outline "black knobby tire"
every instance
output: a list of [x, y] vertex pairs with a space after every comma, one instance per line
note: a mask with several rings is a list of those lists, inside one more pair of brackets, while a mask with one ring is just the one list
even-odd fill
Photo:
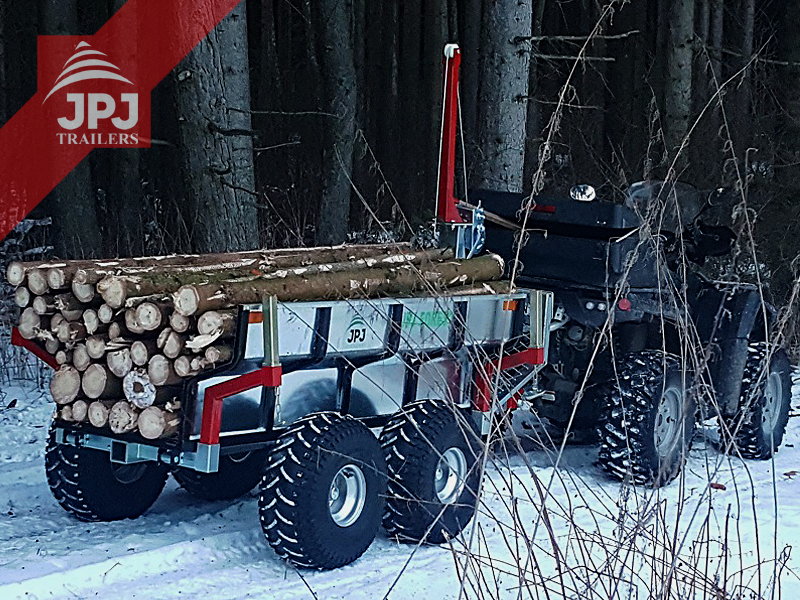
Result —
[[[332, 569], [351, 563], [365, 552], [377, 533], [383, 509], [386, 481], [386, 467], [379, 442], [366, 426], [351, 417], [332, 412], [311, 414], [299, 420], [281, 435], [270, 455], [266, 473], [260, 486], [259, 507], [261, 524], [268, 541], [278, 555], [301, 567], [323, 569]], [[334, 484], [340, 477], [357, 490], [363, 485], [357, 496], [363, 499], [363, 508], [340, 513], [342, 525], [337, 524], [334, 514], [337, 510], [339, 495], [334, 499]]]
[[[458, 535], [467, 525], [475, 513], [479, 480], [478, 457], [480, 453], [478, 438], [465, 415], [457, 408], [442, 401], [432, 400], [419, 400], [409, 404], [391, 418], [382, 431], [381, 438], [388, 469], [388, 496], [382, 524], [391, 537], [401, 541], [416, 542], [421, 541], [438, 544]], [[441, 461], [448, 459], [456, 464], [464, 458], [464, 475], [451, 480], [458, 483], [458, 489], [448, 488], [444, 479], [452, 470]], [[449, 502], [443, 500], [437, 492], [437, 469], [438, 483], [443, 491], [451, 490]]]
[[57, 444], [52, 429], [44, 458], [48, 484], [54, 497], [65, 510], [84, 521], [111, 521], [138, 517], [153, 504], [164, 487], [168, 474], [166, 468], [151, 462], [122, 465], [112, 464], [108, 452]]
[[257, 486], [263, 476], [265, 466], [268, 459], [268, 450], [258, 450], [239, 454], [221, 455], [218, 472], [212, 473], [200, 473], [190, 469], [179, 468], [173, 471], [173, 475], [182, 488], [197, 498], [210, 501], [229, 500], [241, 497]]
[[732, 452], [739, 452], [745, 458], [766, 460], [772, 457], [782, 442], [789, 417], [791, 401], [791, 366], [786, 351], [779, 349], [773, 353], [769, 362], [769, 369], [765, 371], [766, 362], [769, 357], [767, 343], [750, 343], [748, 350], [748, 354], [743, 375], [739, 406], [736, 414], [731, 418], [725, 419], [726, 428], [733, 436]]
[[610, 393], [603, 401], [598, 431], [600, 441], [599, 464], [612, 476], [624, 480], [629, 478], [636, 483], [657, 487], [668, 483], [678, 475], [689, 451], [696, 424], [696, 403], [691, 394], [686, 393], [689, 386], [688, 377], [683, 374], [680, 361], [677, 357], [657, 351], [644, 351], [624, 356], [618, 370], [616, 383], [609, 388]]

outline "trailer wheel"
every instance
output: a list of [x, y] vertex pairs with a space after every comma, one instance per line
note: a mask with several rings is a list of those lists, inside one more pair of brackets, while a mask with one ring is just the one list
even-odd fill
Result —
[[382, 431], [381, 438], [388, 469], [388, 494], [383, 524], [390, 536], [401, 541], [417, 542], [422, 541], [438, 544], [458, 535], [466, 526], [475, 513], [479, 480], [479, 474], [476, 464], [479, 453], [478, 438], [466, 419], [460, 418], [458, 409], [442, 401], [420, 400], [407, 405], [402, 411], [395, 414]]
[[744, 370], [739, 404], [739, 408], [734, 416], [725, 420], [726, 427], [734, 436], [731, 452], [740, 452], [743, 457], [762, 460], [771, 458], [781, 444], [788, 421], [791, 402], [791, 366], [785, 350], [775, 350], [769, 362], [769, 368], [765, 369], [768, 358], [768, 348], [766, 343], [753, 343], [748, 346], [748, 355]]
[[379, 527], [385, 493], [386, 467], [379, 442], [367, 427], [352, 417], [332, 412], [311, 414], [299, 420], [280, 436], [270, 455], [267, 470], [260, 487], [259, 507], [261, 524], [268, 541], [278, 555], [300, 567], [330, 569], [351, 563], [364, 553], [373, 540]]
[[687, 387], [678, 358], [655, 351], [644, 351], [627, 355], [619, 369], [617, 384], [610, 387], [611, 393], [603, 402], [598, 431], [600, 441], [599, 464], [611, 475], [623, 480], [630, 477], [636, 483], [657, 487], [667, 484], [679, 474], [689, 450], [695, 429], [695, 401], [685, 393]]
[[108, 453], [84, 448], [80, 449], [55, 443], [54, 429], [51, 429], [45, 456], [45, 462], [47, 481], [53, 496], [64, 509], [83, 521], [111, 521], [138, 517], [153, 504], [164, 487], [168, 474], [166, 468], [155, 463], [147, 462], [124, 465], [112, 463]]
[[192, 495], [200, 499], [209, 501], [230, 500], [241, 497], [257, 486], [263, 475], [264, 468], [268, 459], [268, 453], [265, 449], [235, 454], [221, 455], [219, 463], [219, 470], [215, 473], [200, 473], [191, 469], [181, 468], [173, 470], [173, 475], [180, 486]]

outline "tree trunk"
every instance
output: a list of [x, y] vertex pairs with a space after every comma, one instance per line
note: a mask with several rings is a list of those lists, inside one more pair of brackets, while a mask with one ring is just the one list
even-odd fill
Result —
[[778, 119], [779, 138], [786, 141], [788, 153], [785, 159], [787, 166], [776, 171], [780, 182], [790, 197], [796, 197], [800, 184], [800, 128], [800, 2], [787, 2], [784, 9], [779, 41], [779, 59], [791, 64], [781, 67], [780, 71], [783, 82], [781, 93], [783, 110]]
[[[101, 239], [97, 216], [95, 197], [91, 181], [90, 162], [88, 157], [82, 160], [57, 186], [48, 196], [48, 202], [53, 219], [54, 249], [57, 256], [73, 258], [98, 255], [101, 248]], [[48, 35], [75, 35], [79, 33], [77, 6], [77, 0], [44, 0], [41, 5], [41, 33]]]
[[529, 68], [530, 53], [528, 44], [519, 40], [531, 36], [532, 8], [531, 0], [499, 0], [484, 3], [481, 43], [481, 74], [478, 99], [478, 144], [483, 156], [476, 164], [474, 175], [476, 186], [483, 188], [517, 192], [522, 190], [523, 186]]
[[753, 57], [755, 28], [755, 0], [744, 0], [740, 17], [742, 25], [741, 56], [739, 67], [744, 70], [741, 76], [740, 84], [735, 89], [735, 108], [732, 112], [732, 133], [734, 137], [734, 148], [739, 149], [742, 153], [751, 146], [753, 117], [752, 112], [752, 82], [755, 65], [750, 63]]
[[[543, 126], [541, 105], [537, 101], [537, 94], [540, 84], [537, 54], [539, 50], [540, 43], [539, 39], [533, 39], [530, 44], [530, 56], [528, 86], [528, 100], [526, 110], [526, 140], [524, 162], [524, 169], [523, 190], [530, 193], [535, 173], [539, 167], [539, 149], [543, 140], [542, 135]], [[532, 20], [532, 38], [540, 38], [542, 34], [546, 0], [533, 0], [534, 4]]]
[[196, 211], [193, 233], [193, 245], [196, 252], [214, 252], [255, 248], [259, 242], [254, 192], [255, 188], [251, 131], [249, 70], [245, 2], [241, 2], [175, 69], [177, 108], [185, 190]]
[[337, 116], [326, 119], [326, 135], [323, 162], [323, 187], [316, 233], [317, 244], [333, 244], [343, 242], [348, 232], [355, 128], [355, 121], [357, 106], [357, 83], [354, 65], [353, 14], [352, 0], [319, 0], [319, 15], [323, 16], [319, 34], [319, 54], [327, 105], [326, 111]]
[[689, 130], [692, 104], [692, 77], [694, 22], [694, 0], [673, 0], [670, 24], [667, 66], [668, 74], [665, 95], [665, 139], [670, 160], [678, 159], [675, 164], [677, 174], [688, 161], [688, 153], [680, 148], [684, 141]]
[[462, 35], [458, 36], [462, 46], [462, 56], [460, 84], [461, 103], [467, 165], [470, 170], [479, 157], [481, 149], [477, 147], [476, 135], [478, 82], [479, 78], [481, 25], [482, 11], [482, 0], [464, 0], [464, 7], [459, 13]]

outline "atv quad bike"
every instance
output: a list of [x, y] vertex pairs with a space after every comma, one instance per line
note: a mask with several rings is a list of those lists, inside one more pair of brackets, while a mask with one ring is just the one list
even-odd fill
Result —
[[[787, 422], [791, 396], [790, 365], [785, 351], [769, 343], [775, 313], [755, 286], [712, 281], [693, 271], [692, 265], [702, 265], [707, 257], [729, 253], [735, 237], [731, 229], [706, 225], [700, 217], [712, 198], [683, 183], [642, 182], [631, 186], [623, 204], [599, 201], [590, 186], [578, 186], [565, 198], [484, 191], [471, 191], [469, 201], [494, 213], [486, 222], [486, 248], [503, 256], [511, 265], [518, 257], [517, 283], [554, 292], [556, 308], [551, 334], [548, 365], [542, 373], [541, 387], [554, 393], [533, 399], [534, 413], [565, 430], [595, 430], [599, 438], [601, 466], [612, 476], [658, 487], [679, 474], [694, 433], [697, 416], [719, 416], [723, 449], [748, 458], [769, 459], [781, 444]], [[521, 248], [518, 243], [523, 222], [526, 234]], [[700, 389], [712, 391], [701, 398]]]

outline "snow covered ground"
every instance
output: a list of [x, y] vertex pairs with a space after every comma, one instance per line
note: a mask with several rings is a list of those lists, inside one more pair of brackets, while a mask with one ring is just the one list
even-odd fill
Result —
[[[785, 443], [774, 462], [744, 462], [721, 455], [712, 441], [698, 434], [683, 478], [658, 491], [638, 490], [607, 479], [595, 464], [596, 450], [585, 446], [568, 447], [555, 471], [549, 454], [536, 450], [499, 450], [488, 468], [479, 520], [449, 547], [415, 547], [391, 542], [381, 533], [366, 554], [352, 565], [330, 572], [299, 572], [275, 557], [260, 532], [255, 494], [235, 502], [204, 503], [194, 499], [171, 481], [157, 502], [142, 518], [133, 521], [87, 524], [73, 519], [56, 504], [45, 482], [43, 451], [52, 402], [37, 388], [7, 385], [0, 387], [0, 598], [146, 598], [150, 600], [165, 598], [394, 598], [398, 599], [501, 598], [646, 598], [661, 594], [665, 598], [800, 598], [797, 561], [790, 551], [800, 538], [800, 419], [791, 419]], [[467, 542], [472, 547], [468, 562], [464, 550]], [[795, 407], [800, 394], [795, 387]]]

